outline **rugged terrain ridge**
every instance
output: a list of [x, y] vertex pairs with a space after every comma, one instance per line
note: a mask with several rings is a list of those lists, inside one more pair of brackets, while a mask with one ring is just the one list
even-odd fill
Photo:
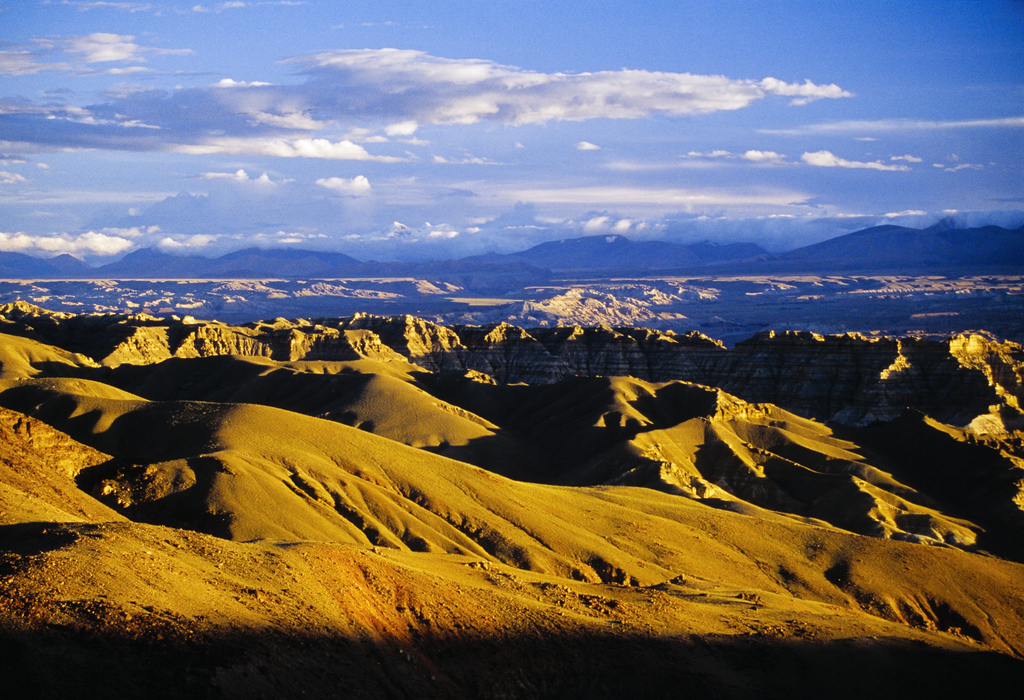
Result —
[[471, 371], [486, 374], [499, 383], [546, 384], [577, 376], [629, 376], [652, 382], [679, 380], [719, 387], [749, 401], [772, 403], [805, 417], [857, 425], [898, 417], [908, 406], [943, 422], [980, 433], [1000, 434], [1023, 427], [1020, 410], [1024, 391], [1024, 346], [979, 332], [957, 335], [949, 339], [868, 337], [859, 334], [829, 335], [792, 331], [759, 333], [730, 349], [697, 331], [683, 334], [632, 327], [566, 327], [523, 329], [503, 322], [486, 326], [443, 326], [407, 315], [383, 317], [360, 313], [348, 318], [260, 322], [236, 326], [190, 319], [160, 319], [144, 315], [79, 315], [49, 312], [22, 302], [0, 306], [0, 330], [37, 339], [86, 355], [105, 367], [151, 363], [173, 357], [250, 356], [285, 361], [339, 361], [401, 357], [431, 372]]

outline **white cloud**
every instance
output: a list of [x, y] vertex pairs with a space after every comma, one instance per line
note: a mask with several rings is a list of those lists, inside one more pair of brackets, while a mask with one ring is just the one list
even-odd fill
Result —
[[95, 33], [82, 37], [73, 37], [68, 40], [68, 49], [72, 52], [82, 54], [87, 63], [116, 61], [139, 60], [141, 56], [141, 48], [133, 41], [135, 37], [106, 33]]
[[[321, 107], [340, 119], [356, 113], [366, 119], [385, 114], [401, 123], [469, 124], [487, 120], [516, 125], [604, 118], [640, 118], [658, 114], [678, 116], [739, 109], [772, 95], [795, 97], [794, 103], [802, 104], [815, 99], [847, 97], [851, 94], [834, 85], [790, 84], [770, 77], [760, 81], [730, 79], [725, 77], [636, 70], [604, 71], [576, 74], [535, 72], [478, 59], [447, 59], [412, 50], [336, 50], [288, 60], [305, 65], [324, 94]], [[345, 104], [345, 113], [339, 112], [332, 88], [334, 84], [359, 98]]]
[[386, 127], [385, 132], [388, 136], [412, 136], [418, 128], [418, 123], [413, 120], [409, 120], [393, 124]]
[[583, 224], [584, 231], [590, 233], [603, 231], [607, 229], [607, 225], [610, 219], [608, 216], [601, 216], [592, 218]]
[[224, 137], [210, 139], [200, 144], [178, 144], [171, 149], [178, 152], [193, 154], [218, 154], [312, 158], [334, 160], [348, 160], [390, 162], [402, 162], [407, 159], [390, 156], [373, 156], [361, 146], [347, 140], [332, 142], [327, 139], [300, 138], [296, 139], [255, 137], [251, 138]]
[[127, 12], [133, 14], [139, 12], [145, 12], [152, 11], [157, 7], [149, 3], [143, 4], [127, 2], [112, 2], [101, 0], [91, 2], [83, 1], [79, 2], [64, 0], [60, 4], [70, 6], [82, 12], [95, 9], [106, 9]]
[[217, 83], [213, 85], [213, 87], [224, 88], [236, 88], [259, 87], [269, 86], [273, 83], [254, 81], [255, 82], [237, 81], [230, 78], [223, 78]]
[[923, 216], [927, 214], [927, 212], [919, 210], [904, 210], [906, 211], [888, 213], [884, 214], [884, 218], [897, 218], [909, 216]]
[[135, 245], [130, 240], [117, 236], [110, 236], [100, 233], [91, 231], [77, 236], [64, 235], [32, 236], [20, 232], [11, 234], [0, 232], [0, 251], [13, 252], [79, 255], [83, 254], [114, 255], [130, 250]]
[[692, 158], [710, 158], [714, 159], [721, 158], [733, 158], [736, 156], [732, 152], [724, 150], [713, 150], [715, 151], [708, 152], [690, 151], [683, 157]]
[[894, 156], [890, 157], [890, 161], [903, 161], [915, 163], [919, 163], [923, 162], [923, 159], [908, 154], [901, 156]]
[[0, 184], [12, 184], [20, 182], [26, 182], [25, 178], [19, 174], [5, 171], [0, 171]]
[[590, 142], [585, 141], [581, 141], [575, 144], [575, 149], [583, 151], [593, 151], [600, 150], [600, 146], [598, 146]]
[[[566, 204], [578, 206], [635, 207], [665, 211], [685, 211], [694, 207], [719, 206], [779, 206], [790, 207], [809, 198], [808, 194], [784, 189], [758, 190], [747, 188], [734, 190], [724, 189], [692, 189], [657, 187], [648, 188], [623, 186], [561, 187], [553, 184], [547, 187], [538, 186], [517, 188], [505, 186], [495, 187], [493, 195], [513, 203], [519, 201], [541, 204]], [[477, 187], [483, 194], [492, 195], [487, 187], [481, 184]], [[597, 219], [609, 217], [596, 217], [594, 225], [598, 225]]]
[[949, 167], [945, 167], [944, 170], [946, 172], [955, 172], [963, 170], [980, 170], [984, 169], [984, 166], [980, 164], [973, 164], [963, 163], [955, 166]]
[[741, 159], [753, 162], [762, 163], [781, 163], [785, 162], [785, 156], [776, 152], [770, 151], [749, 150], [740, 156]]
[[0, 75], [9, 75], [14, 76], [35, 74], [45, 70], [53, 70], [67, 68], [63, 65], [57, 65], [37, 62], [33, 54], [26, 51], [0, 51]]
[[316, 180], [316, 184], [321, 187], [332, 190], [341, 194], [349, 196], [368, 196], [371, 192], [371, 186], [369, 181], [363, 174], [350, 179], [337, 177], [323, 178]]
[[[211, 180], [227, 180], [237, 182], [251, 182], [260, 185], [275, 185], [267, 173], [265, 172], [256, 179], [252, 179], [244, 169], [240, 169], [233, 173], [217, 172], [205, 172], [198, 176], [200, 179]], [[290, 182], [289, 179], [284, 182]]]
[[123, 228], [107, 227], [103, 228], [103, 233], [110, 234], [121, 237], [126, 236], [135, 238], [160, 232], [161, 228], [157, 225], [150, 225], [152, 226]]
[[749, 162], [778, 164], [786, 162], [786, 156], [773, 151], [749, 150], [741, 154], [736, 154], [726, 150], [714, 150], [710, 152], [691, 151], [681, 157], [693, 159], [717, 159], [744, 160]]
[[240, 169], [234, 173], [212, 172], [207, 172], [203, 173], [198, 177], [208, 180], [224, 179], [242, 182], [249, 181], [249, 177], [244, 169]]
[[803, 105], [819, 99], [829, 99], [849, 97], [853, 97], [852, 93], [844, 90], [833, 84], [825, 86], [816, 85], [807, 79], [803, 85], [791, 84], [769, 77], [761, 81], [760, 85], [767, 93], [782, 96], [791, 96], [795, 98], [789, 104], [794, 105]]
[[[147, 54], [170, 55], [192, 54], [192, 49], [159, 49], [141, 46], [134, 41], [135, 36], [98, 32], [85, 36], [72, 36], [37, 38], [32, 41], [31, 47], [9, 45], [10, 49], [0, 51], [0, 75], [28, 75], [50, 70], [71, 71], [87, 74], [104, 73], [116, 75], [127, 75], [151, 70], [140, 66], [119, 67], [98, 71], [92, 64], [130, 61], [145, 62]], [[74, 57], [72, 61], [51, 60], [60, 55], [67, 55]]]
[[809, 165], [820, 167], [834, 167], [860, 169], [869, 169], [885, 171], [909, 171], [910, 167], [903, 165], [887, 165], [879, 161], [869, 162], [851, 161], [840, 158], [828, 151], [820, 151], [812, 153], [805, 152], [800, 159]]
[[469, 156], [461, 158], [450, 158], [434, 154], [431, 161], [437, 164], [465, 164], [488, 165], [498, 165], [501, 163], [484, 158], [473, 156]]
[[[845, 97], [850, 94], [834, 85], [789, 84], [777, 79], [735, 80], [722, 76], [631, 70], [578, 73], [542, 73], [475, 59], [447, 59], [412, 50], [384, 49], [334, 51], [287, 60], [307, 77], [305, 84], [281, 85], [224, 78], [213, 85], [169, 91], [117, 89], [86, 109], [62, 104], [0, 104], [0, 112], [11, 108], [32, 118], [15, 120], [6, 138], [12, 143], [36, 144], [48, 147], [174, 152], [389, 162], [408, 162], [417, 156], [374, 156], [364, 146], [374, 141], [407, 139], [412, 146], [426, 146], [427, 141], [413, 138], [422, 125], [488, 122], [515, 125], [596, 119], [640, 119], [658, 115], [679, 116], [740, 109], [777, 95], [800, 101]], [[130, 35], [97, 33], [86, 36], [45, 39], [47, 46], [33, 47], [42, 55], [70, 51], [83, 72], [96, 72], [95, 66], [126, 61], [141, 62], [153, 54], [181, 52], [144, 47]], [[33, 58], [7, 51], [8, 72], [34, 71]], [[348, 130], [352, 137], [298, 137], [300, 131], [327, 135], [333, 126]], [[70, 128], [59, 120], [71, 120], [91, 128]], [[141, 66], [129, 65], [108, 70], [135, 71]], [[579, 149], [591, 149], [597, 145], [579, 141]]]
[[218, 236], [214, 235], [198, 234], [194, 236], [173, 238], [168, 236], [160, 240], [156, 245], [157, 248], [167, 251], [182, 251], [188, 249], [206, 247], [217, 240]]
[[[1024, 117], [1007, 117], [1009, 118], [964, 120], [921, 120], [899, 119], [867, 121], [854, 120], [807, 125], [791, 129], [761, 129], [760, 133], [791, 135], [798, 135], [824, 133], [840, 133], [882, 131], [919, 131], [973, 128], [1024, 128]], [[862, 137], [856, 140], [877, 140]]]

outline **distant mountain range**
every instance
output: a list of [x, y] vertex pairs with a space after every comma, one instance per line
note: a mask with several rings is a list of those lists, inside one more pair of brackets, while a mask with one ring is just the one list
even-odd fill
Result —
[[771, 271], [794, 270], [821, 270], [836, 271], [873, 269], [882, 270], [917, 269], [924, 267], [1000, 266], [1024, 268], [1024, 226], [1008, 229], [993, 225], [976, 228], [959, 228], [948, 219], [922, 230], [890, 225], [873, 227], [766, 258], [759, 262]]
[[152, 248], [135, 251], [116, 262], [93, 268], [66, 254], [46, 260], [19, 253], [0, 253], [0, 278], [17, 279], [115, 278], [233, 278], [428, 277], [479, 292], [495, 291], [547, 282], [552, 272], [567, 273], [594, 271], [650, 272], [659, 270], [733, 272], [836, 272], [858, 270], [896, 271], [926, 268], [954, 268], [968, 266], [1024, 267], [1024, 226], [1009, 230], [998, 226], [960, 229], [948, 219], [923, 230], [890, 225], [874, 227], [773, 256], [753, 242], [718, 245], [712, 243], [682, 244], [663, 241], [633, 241], [622, 235], [602, 235], [548, 242], [514, 254], [489, 254], [461, 259], [419, 263], [362, 262], [342, 253], [288, 249], [243, 249], [216, 258], [171, 255]]
[[663, 241], [633, 241], [622, 235], [601, 235], [547, 242], [518, 253], [505, 255], [491, 254], [466, 259], [489, 262], [514, 261], [552, 270], [604, 270], [615, 269], [652, 270], [656, 269], [700, 267], [718, 262], [744, 260], [767, 254], [765, 249], [753, 243], [739, 243], [720, 245], [705, 242], [687, 245]]

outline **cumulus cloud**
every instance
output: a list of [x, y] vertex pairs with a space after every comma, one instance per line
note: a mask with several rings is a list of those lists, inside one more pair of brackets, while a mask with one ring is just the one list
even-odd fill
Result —
[[748, 161], [759, 163], [781, 163], [785, 161], [786, 156], [773, 151], [749, 150], [740, 156], [741, 159]]
[[[283, 85], [225, 78], [210, 86], [169, 90], [124, 90], [88, 107], [54, 103], [14, 105], [24, 118], [7, 120], [2, 126], [7, 142], [57, 148], [85, 148], [397, 162], [407, 162], [415, 156], [373, 155], [359, 144], [404, 139], [417, 147], [428, 143], [413, 136], [424, 124], [447, 125], [487, 122], [516, 125], [596, 119], [640, 119], [658, 115], [681, 116], [740, 109], [773, 96], [791, 98], [797, 102], [848, 97], [849, 93], [834, 85], [790, 84], [777, 79], [747, 80], [716, 76], [637, 70], [601, 71], [589, 73], [541, 73], [478, 59], [447, 59], [412, 50], [382, 49], [333, 51], [287, 60], [305, 75], [305, 83]], [[32, 51], [73, 56], [73, 63], [96, 72], [96, 66], [143, 61], [152, 54], [183, 52], [145, 47], [131, 35], [96, 33], [85, 36], [50, 39]], [[41, 70], [36, 57], [12, 49], [0, 55], [0, 70], [15, 74]], [[596, 145], [580, 141], [577, 148], [592, 149]], [[127, 66], [108, 70], [131, 71], [141, 67]], [[0, 105], [0, 117], [8, 105]]]
[[0, 171], [0, 184], [12, 184], [27, 181], [24, 177], [19, 174], [5, 171]]
[[820, 167], [834, 167], [860, 169], [869, 169], [885, 171], [906, 171], [911, 169], [904, 165], [888, 165], [879, 161], [868, 162], [852, 161], [840, 158], [828, 151], [819, 151], [814, 153], [804, 152], [800, 159], [809, 165]]
[[207, 247], [218, 239], [216, 235], [198, 234], [186, 237], [172, 237], [168, 236], [161, 239], [155, 246], [159, 249], [170, 252], [181, 252], [190, 249]]
[[141, 59], [141, 47], [134, 43], [134, 37], [107, 33], [96, 33], [86, 36], [68, 38], [68, 50], [82, 55], [87, 63], [136, 60]]
[[393, 124], [386, 127], [385, 131], [388, 136], [412, 136], [418, 128], [418, 123], [413, 120], [409, 120]]
[[83, 36], [66, 37], [55, 44], [66, 52], [80, 56], [87, 63], [125, 62], [129, 61], [145, 62], [147, 54], [168, 55], [181, 55], [193, 53], [191, 49], [160, 49], [141, 46], [135, 42], [135, 36], [99, 32]]
[[349, 160], [391, 162], [404, 162], [405, 158], [372, 155], [361, 146], [347, 140], [332, 142], [328, 139], [300, 138], [296, 139], [278, 138], [248, 138], [224, 137], [211, 139], [199, 144], [181, 144], [173, 146], [171, 150], [191, 154], [223, 154], [238, 155], [312, 158], [334, 160]]
[[0, 232], [0, 251], [11, 252], [83, 255], [81, 254], [113, 255], [125, 252], [134, 247], [134, 243], [125, 238], [90, 231], [76, 236], [65, 235], [33, 236], [20, 232], [11, 234]]
[[786, 162], [786, 156], [773, 151], [749, 150], [741, 154], [736, 154], [726, 150], [714, 150], [709, 152], [690, 151], [683, 157], [692, 159], [696, 158], [705, 159], [720, 159], [743, 160], [748, 162], [778, 164]]
[[446, 59], [413, 50], [388, 49], [331, 51], [288, 60], [302, 66], [313, 78], [309, 85], [322, 95], [322, 107], [344, 117], [332, 96], [342, 91], [353, 98], [344, 104], [346, 114], [360, 114], [367, 118], [385, 114], [398, 121], [441, 124], [469, 124], [486, 121], [517, 125], [605, 118], [640, 118], [660, 114], [677, 116], [740, 109], [769, 96], [792, 96], [798, 105], [817, 99], [848, 97], [852, 95], [835, 85], [791, 84], [770, 77], [760, 81], [731, 79], [724, 77], [638, 70], [603, 71], [579, 74], [534, 72], [479, 59]]
[[923, 159], [908, 154], [901, 156], [894, 156], [890, 157], [890, 161], [903, 161], [915, 163], [919, 163], [923, 162]]
[[250, 182], [262, 185], [271, 185], [275, 184], [265, 172], [256, 179], [252, 179], [244, 169], [240, 169], [233, 173], [217, 172], [205, 172], [198, 176], [200, 179], [211, 180], [225, 180], [237, 182]]
[[769, 94], [784, 96], [791, 96], [795, 97], [789, 104], [794, 105], [804, 105], [819, 99], [831, 99], [849, 97], [853, 97], [853, 94], [840, 88], [834, 84], [823, 86], [816, 85], [807, 79], [803, 84], [789, 84], [771, 77], [760, 81], [760, 86]]
[[371, 191], [371, 186], [369, 181], [363, 174], [350, 179], [337, 177], [323, 178], [316, 180], [315, 184], [319, 186], [347, 196], [352, 196], [357, 197], [370, 195]]
[[136, 44], [134, 36], [99, 32], [83, 36], [67, 36], [36, 38], [29, 45], [11, 46], [0, 52], [0, 75], [28, 75], [46, 71], [64, 71], [82, 73], [103, 72], [116, 75], [123, 75], [150, 70], [141, 66], [116, 67], [99, 70], [93, 64], [134, 62], [139, 63], [146, 62], [148, 55], [180, 55], [192, 53], [192, 49], [160, 49]]
[[586, 141], [581, 141], [575, 144], [575, 149], [583, 151], [593, 151], [600, 150], [600, 146], [594, 144]]
[[148, 47], [135, 43], [135, 36], [98, 32], [84, 36], [46, 37], [33, 40], [31, 44], [19, 46], [9, 45], [0, 54], [0, 75], [17, 76], [33, 75], [45, 71], [56, 71], [86, 74], [104, 73], [112, 75], [128, 75], [150, 70], [137, 65], [102, 69], [95, 68], [96, 63], [145, 62], [148, 55], [178, 55], [191, 53], [191, 49], [167, 49]]
[[201, 179], [212, 180], [222, 179], [238, 181], [242, 182], [249, 181], [249, 177], [244, 169], [240, 169], [234, 173], [214, 172], [207, 172], [203, 173], [199, 176]]

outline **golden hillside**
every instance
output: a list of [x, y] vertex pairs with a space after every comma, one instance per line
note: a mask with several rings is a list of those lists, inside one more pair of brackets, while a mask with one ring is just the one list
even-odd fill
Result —
[[627, 377], [577, 377], [546, 385], [502, 385], [474, 372], [431, 373], [396, 356], [307, 361], [235, 356], [176, 358], [116, 367], [36, 339], [1, 335], [0, 366], [0, 670], [16, 697], [339, 697], [677, 697], [681, 688], [720, 697], [862, 696], [870, 692], [948, 693], [973, 689], [979, 677], [1009, 683], [1024, 673], [1024, 571], [1019, 542], [1024, 476], [1017, 437], [977, 437], [915, 413], [869, 427], [827, 426], [767, 404], [748, 403], [720, 390], [680, 381], [651, 382]]

